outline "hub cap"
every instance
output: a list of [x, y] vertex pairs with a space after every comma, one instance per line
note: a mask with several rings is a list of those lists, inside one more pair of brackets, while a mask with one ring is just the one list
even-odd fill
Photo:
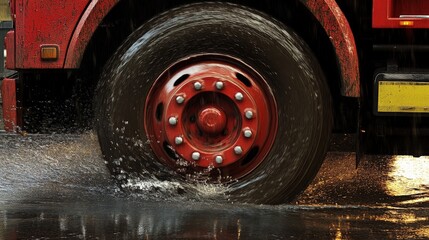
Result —
[[222, 111], [224, 110], [214, 107], [208, 107], [204, 109], [199, 113], [198, 118], [197, 124], [200, 130], [207, 134], [214, 135], [220, 134], [225, 128], [227, 123], [227, 119], [226, 114]]
[[[274, 140], [277, 129], [277, 107], [270, 88], [264, 79], [255, 71], [239, 60], [225, 56], [204, 56], [204, 58], [199, 57], [177, 63], [168, 69], [153, 85], [148, 95], [145, 108], [144, 124], [152, 149], [162, 163], [166, 164], [183, 173], [208, 173], [212, 178], [227, 177], [240, 177], [249, 173], [262, 162], [269, 151]], [[216, 60], [206, 60], [207, 58]]]

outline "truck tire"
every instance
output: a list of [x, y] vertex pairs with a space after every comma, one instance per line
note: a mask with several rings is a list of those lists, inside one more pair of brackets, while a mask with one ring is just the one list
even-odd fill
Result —
[[306, 44], [293, 31], [269, 16], [246, 7], [227, 3], [198, 3], [180, 7], [164, 13], [147, 22], [130, 35], [109, 61], [101, 77], [96, 96], [96, 128], [103, 155], [112, 174], [120, 179], [132, 175], [138, 176], [148, 174], [158, 178], [189, 182], [209, 182], [226, 186], [228, 198], [234, 201], [253, 203], [275, 204], [289, 201], [307, 187], [318, 171], [324, 158], [330, 137], [332, 121], [331, 97], [320, 67]]

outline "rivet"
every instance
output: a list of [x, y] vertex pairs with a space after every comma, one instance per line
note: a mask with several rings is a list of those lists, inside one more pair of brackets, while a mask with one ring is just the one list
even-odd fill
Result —
[[193, 152], [192, 155], [192, 159], [196, 161], [200, 159], [201, 155], [199, 152]]
[[177, 96], [176, 99], [176, 101], [178, 104], [182, 104], [185, 100], [186, 99], [182, 96]]
[[253, 111], [249, 110], [245, 112], [245, 117], [248, 119], [252, 119], [254, 115]]
[[241, 92], [237, 92], [235, 95], [235, 99], [238, 101], [242, 101], [244, 98], [243, 94]]
[[251, 130], [247, 129], [245, 130], [244, 131], [244, 136], [247, 138], [251, 138], [253, 133], [252, 132]]
[[216, 155], [215, 160], [217, 164], [222, 164], [223, 162], [223, 157], [221, 156], [217, 156]]
[[170, 117], [169, 120], [169, 124], [173, 126], [177, 125], [178, 121], [179, 120], [175, 117]]
[[235, 154], [238, 155], [242, 154], [243, 152], [242, 148], [240, 147], [242, 146], [236, 146], [234, 149]]
[[175, 140], [175, 144], [178, 145], [182, 144], [183, 142], [183, 138], [181, 137], [176, 137]]
[[195, 90], [201, 90], [202, 88], [202, 84], [199, 82], [195, 82], [194, 85]]
[[217, 89], [220, 90], [222, 90], [224, 87], [224, 83], [220, 81], [217, 81], [219, 82], [215, 82], [217, 83], [215, 84]]

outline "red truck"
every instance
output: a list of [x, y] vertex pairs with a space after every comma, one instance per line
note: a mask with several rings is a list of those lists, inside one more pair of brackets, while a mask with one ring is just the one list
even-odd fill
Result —
[[112, 174], [121, 182], [148, 174], [159, 179], [173, 179], [192, 184], [202, 182], [225, 186], [227, 197], [234, 201], [274, 204], [289, 201], [306, 187], [316, 174], [324, 158], [332, 132], [355, 132], [357, 158], [389, 134], [400, 136], [402, 149], [417, 156], [427, 148], [419, 139], [425, 135], [429, 110], [429, 62], [427, 58], [429, 34], [429, 2], [424, 0], [289, 0], [237, 0], [213, 2], [182, 0], [175, 1], [127, 0], [11, 0], [10, 4], [14, 29], [8, 32], [5, 41], [7, 53], [6, 67], [18, 73], [2, 80], [3, 113], [6, 131], [37, 132], [93, 128], [97, 133], [103, 155]]

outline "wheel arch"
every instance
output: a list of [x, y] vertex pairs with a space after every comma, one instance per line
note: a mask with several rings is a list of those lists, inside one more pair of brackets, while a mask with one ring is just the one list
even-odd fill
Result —
[[355, 41], [353, 33], [348, 21], [339, 6], [334, 0], [300, 0], [313, 15], [321, 25], [329, 38], [334, 48], [336, 57], [338, 61], [341, 78], [341, 93], [343, 96], [354, 97], [360, 97], [360, 80], [358, 55]]
[[79, 68], [83, 58], [85, 50], [88, 44], [92, 38], [96, 30], [99, 26], [102, 21], [106, 16], [118, 2], [118, 0], [93, 0], [85, 10], [80, 19], [74, 31], [68, 47], [66, 55], [64, 64], [64, 68], [69, 69]]
[[[291, 1], [271, 0], [258, 1], [230, 0], [229, 2], [245, 5], [264, 12], [291, 26], [307, 43], [311, 47], [322, 66], [323, 71], [328, 72], [327, 79], [335, 79], [329, 81], [332, 94], [349, 97], [360, 97], [359, 61], [353, 33], [345, 16], [338, 5], [334, 0], [295, 0]], [[102, 67], [109, 57], [134, 29], [150, 18], [161, 12], [183, 4], [196, 2], [191, 0], [182, 0], [173, 2], [165, 1], [111, 0], [93, 0], [83, 14], [72, 36], [66, 56], [64, 67], [71, 69], [80, 68], [85, 60], [94, 62], [97, 57], [98, 69]], [[114, 34], [116, 39], [107, 39], [110, 44], [109, 47], [97, 52], [90, 48], [91, 44], [96, 45], [102, 41], [106, 41], [106, 37]], [[116, 23], [122, 21], [117, 29], [109, 29], [103, 33], [98, 33], [104, 29]], [[307, 32], [308, 24], [317, 29], [317, 34]], [[142, 16], [136, 16], [139, 14], [130, 14], [138, 8]], [[293, 9], [295, 11], [283, 12], [278, 11], [287, 8]], [[319, 42], [320, 36], [325, 41]], [[325, 56], [328, 51], [330, 56]], [[296, 12], [293, 8], [299, 8]], [[303, 19], [310, 15], [308, 19]], [[331, 69], [334, 64], [335, 69]], [[297, 19], [298, 23], [294, 24]]]

